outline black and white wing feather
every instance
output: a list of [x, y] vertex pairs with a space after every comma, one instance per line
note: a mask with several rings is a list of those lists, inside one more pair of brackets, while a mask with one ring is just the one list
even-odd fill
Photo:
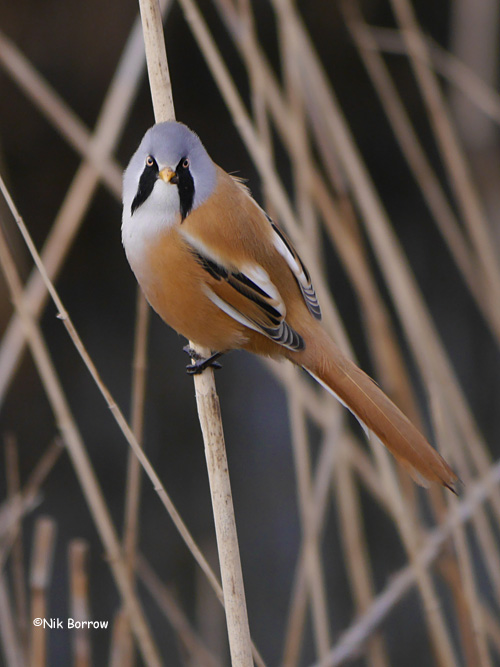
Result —
[[214, 280], [205, 286], [205, 291], [209, 299], [223, 311], [241, 324], [264, 335], [289, 350], [300, 350], [304, 348], [304, 340], [286, 321], [286, 307], [277, 289], [270, 279], [267, 271], [257, 264], [249, 264], [237, 271], [224, 266], [213, 257], [210, 257], [206, 248], [191, 248], [196, 259], [203, 268]]

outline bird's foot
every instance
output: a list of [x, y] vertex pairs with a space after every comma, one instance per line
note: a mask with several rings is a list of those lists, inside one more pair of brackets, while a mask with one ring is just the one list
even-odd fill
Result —
[[195, 362], [186, 366], [186, 370], [189, 375], [194, 375], [202, 373], [206, 368], [211, 367], [216, 370], [222, 368], [221, 364], [216, 361], [223, 353], [221, 352], [217, 352], [206, 358], [202, 356], [196, 351], [187, 344], [183, 349]]

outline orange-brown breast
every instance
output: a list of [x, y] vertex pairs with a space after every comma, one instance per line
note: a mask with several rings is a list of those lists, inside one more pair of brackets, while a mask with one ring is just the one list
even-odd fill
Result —
[[182, 335], [194, 342], [214, 350], [224, 350], [241, 346], [244, 342], [244, 327], [227, 316], [207, 298], [202, 287], [213, 279], [200, 265], [179, 233], [178, 228], [174, 227], [162, 234], [154, 243], [149, 245], [146, 251], [146, 256], [148, 268], [147, 273], [140, 282], [143, 290], [150, 304], [166, 323]]

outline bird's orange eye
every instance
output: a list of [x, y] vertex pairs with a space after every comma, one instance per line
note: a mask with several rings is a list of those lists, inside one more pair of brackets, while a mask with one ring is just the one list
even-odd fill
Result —
[[185, 158], [182, 164], [182, 166], [185, 170], [186, 169], [188, 168], [190, 163], [188, 158]]
[[146, 166], [151, 167], [153, 167], [155, 163], [155, 161], [153, 157], [149, 155], [146, 159]]

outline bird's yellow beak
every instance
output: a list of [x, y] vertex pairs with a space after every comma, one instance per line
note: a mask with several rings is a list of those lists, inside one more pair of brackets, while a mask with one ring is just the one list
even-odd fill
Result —
[[171, 169], [172, 168], [166, 167], [159, 172], [159, 177], [166, 183], [177, 183], [178, 180], [176, 172]]

